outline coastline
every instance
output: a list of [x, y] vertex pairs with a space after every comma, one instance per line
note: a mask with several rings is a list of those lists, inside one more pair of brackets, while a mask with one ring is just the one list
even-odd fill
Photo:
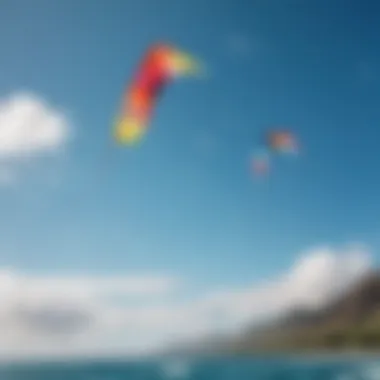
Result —
[[354, 350], [352, 351], [343, 351], [339, 352], [335, 351], [324, 352], [319, 352], [315, 351], [306, 353], [287, 354], [283, 354], [283, 357], [289, 356], [287, 357], [298, 359], [296, 360], [303, 359], [320, 361], [333, 360], [354, 360], [356, 361], [360, 359], [369, 359], [371, 360], [378, 359], [380, 364], [380, 351], [364, 351]]

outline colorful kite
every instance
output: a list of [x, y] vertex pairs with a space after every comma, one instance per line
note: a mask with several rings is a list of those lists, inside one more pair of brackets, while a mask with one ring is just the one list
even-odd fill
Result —
[[167, 84], [173, 79], [180, 76], [194, 75], [200, 72], [199, 64], [189, 55], [167, 44], [156, 44], [149, 48], [139, 66], [130, 86], [125, 93], [119, 117], [115, 127], [114, 134], [115, 139], [120, 143], [130, 145], [135, 143], [141, 140], [149, 125], [157, 99], [160, 95]]
[[278, 130], [269, 132], [267, 138], [268, 144], [272, 150], [282, 153], [296, 153], [298, 150], [298, 145], [295, 136], [289, 131]]
[[275, 130], [270, 132], [266, 135], [265, 142], [265, 147], [259, 149], [254, 153], [252, 161], [252, 167], [254, 171], [257, 175], [261, 175], [266, 174], [269, 170], [271, 165], [272, 157], [277, 154], [296, 154], [298, 151], [298, 143], [296, 138], [291, 132], [282, 130]]

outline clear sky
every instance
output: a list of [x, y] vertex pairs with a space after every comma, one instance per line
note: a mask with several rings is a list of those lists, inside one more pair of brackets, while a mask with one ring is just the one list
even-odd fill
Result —
[[[269, 273], [289, 264], [291, 257], [306, 246], [372, 238], [378, 228], [380, 182], [376, 175], [380, 160], [377, 154], [379, 131], [379, 28], [376, 15], [380, 7], [371, 1], [224, 1], [217, 3], [210, 1], [66, 1], [38, 0], [32, 3], [28, 1], [2, 1], [0, 30], [1, 62], [0, 90], [2, 96], [20, 89], [34, 92], [67, 111], [72, 119], [74, 137], [59, 188], [47, 189], [40, 184], [24, 182], [16, 192], [3, 191], [1, 198], [1, 243], [6, 263], [40, 270], [77, 269], [111, 271], [143, 269], [162, 270], [219, 281]], [[106, 156], [110, 127], [118, 107], [121, 93], [146, 45], [157, 40], [168, 40], [200, 57], [208, 67], [208, 80], [177, 83], [170, 87], [158, 105], [151, 130], [141, 148]], [[293, 129], [302, 141], [304, 153], [300, 160], [280, 162], [268, 182], [253, 182], [247, 167], [248, 155], [257, 144], [261, 131], [269, 125], [285, 125]], [[233, 38], [240, 39], [247, 51], [234, 50]]]
[[[230, 0], [156, 0], [101, 1], [85, 0], [1, 0], [0, 5], [0, 97], [5, 98], [20, 91], [32, 93], [63, 112], [70, 120], [70, 139], [60, 159], [48, 157], [28, 169], [15, 185], [0, 187], [1, 264], [39, 273], [82, 272], [108, 274], [144, 272], [165, 273], [196, 280], [200, 288], [221, 284], [237, 285], [279, 273], [291, 265], [301, 251], [319, 245], [338, 245], [353, 242], [368, 244], [375, 253], [379, 245], [380, 184], [378, 147], [380, 134], [380, 43], [379, 3], [371, 0]], [[169, 86], [159, 102], [148, 134], [139, 148], [108, 151], [111, 127], [119, 105], [121, 95], [146, 47], [157, 40], [169, 41], [200, 58], [208, 69], [208, 77], [200, 80], [182, 80]], [[273, 125], [291, 127], [302, 143], [302, 154], [296, 159], [277, 160], [270, 178], [264, 181], [255, 181], [249, 173], [249, 155], [259, 142], [261, 131]], [[46, 177], [55, 178], [54, 185], [47, 183]]]

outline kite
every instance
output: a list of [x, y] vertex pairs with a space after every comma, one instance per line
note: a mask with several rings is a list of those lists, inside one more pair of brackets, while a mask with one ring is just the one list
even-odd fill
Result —
[[167, 44], [155, 44], [149, 48], [139, 65], [136, 73], [130, 85], [125, 92], [123, 96], [121, 111], [114, 129], [114, 136], [117, 142], [128, 145], [132, 145], [140, 141], [146, 132], [149, 126], [157, 100], [168, 83], [174, 79], [181, 76], [190, 76], [199, 74], [200, 70], [199, 64], [196, 60], [186, 53], [178, 50], [174, 47]]
[[265, 174], [269, 171], [270, 161], [270, 156], [269, 152], [265, 149], [261, 149], [255, 152], [254, 151], [252, 162], [252, 168], [256, 174], [260, 175], [264, 175]]
[[264, 146], [259, 149], [255, 151], [252, 161], [252, 168], [254, 172], [258, 175], [266, 174], [269, 170], [271, 165], [272, 157], [278, 154], [294, 154], [298, 153], [298, 143], [296, 137], [291, 132], [282, 130], [273, 130], [266, 135], [265, 140]]
[[268, 134], [267, 139], [269, 147], [273, 150], [282, 153], [296, 153], [298, 149], [298, 145], [295, 136], [288, 131], [278, 130], [276, 131], [272, 131]]

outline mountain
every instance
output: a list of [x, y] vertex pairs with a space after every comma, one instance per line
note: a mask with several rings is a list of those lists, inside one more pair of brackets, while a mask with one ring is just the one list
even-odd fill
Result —
[[318, 311], [302, 310], [295, 310], [271, 325], [262, 330], [255, 330], [247, 331], [240, 337], [228, 344], [228, 350], [238, 353], [260, 352], [265, 351], [292, 350], [355, 349], [365, 349], [380, 348], [380, 272], [373, 272], [364, 278], [352, 288], [348, 289], [344, 294], [326, 307]]
[[192, 343], [187, 342], [170, 347], [166, 354], [193, 355], [211, 355], [246, 354], [289, 351], [293, 352], [310, 350], [319, 352], [325, 350], [361, 350], [380, 349], [380, 272], [372, 272], [325, 307], [316, 311], [301, 309], [296, 309], [282, 317], [263, 326], [250, 328], [243, 331], [237, 336], [223, 336], [205, 337]]

